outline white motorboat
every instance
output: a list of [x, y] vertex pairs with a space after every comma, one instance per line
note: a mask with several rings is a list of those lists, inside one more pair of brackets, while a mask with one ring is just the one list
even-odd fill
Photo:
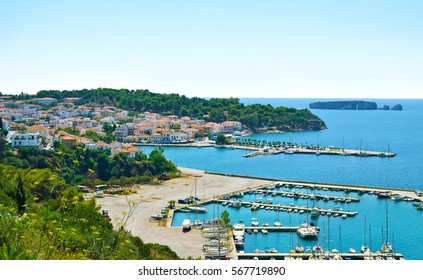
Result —
[[310, 215], [312, 219], [319, 217], [320, 214], [319, 209], [318, 207], [313, 207], [310, 212]]
[[197, 220], [194, 221], [192, 225], [196, 227], [201, 227], [203, 223], [202, 221], [197, 219]]
[[213, 239], [220, 238], [229, 238], [229, 234], [225, 232], [224, 233], [218, 232], [202, 232], [202, 237], [207, 238], [215, 238]]
[[273, 224], [275, 227], [281, 227], [281, 222], [279, 220], [275, 220]]
[[361, 252], [364, 253], [370, 253], [371, 252], [369, 247], [365, 244], [364, 243], [361, 247]]
[[206, 227], [201, 230], [203, 234], [208, 233], [223, 233], [227, 231], [225, 227]]
[[251, 225], [257, 227], [255, 226], [259, 226], [259, 220], [258, 222], [257, 218], [252, 218], [251, 223]]
[[208, 212], [207, 211], [207, 208], [198, 206], [190, 206], [186, 208], [191, 212], [204, 213]]
[[302, 227], [297, 230], [297, 235], [298, 233], [299, 237], [306, 239], [308, 238], [312, 239], [313, 238], [317, 238], [318, 234], [318, 233], [314, 228], [310, 227]]
[[234, 242], [235, 246], [239, 249], [242, 249], [244, 245], [244, 237], [242, 236], [236, 236], [238, 237], [234, 237]]
[[220, 241], [217, 239], [212, 239], [207, 241], [206, 240], [203, 244], [203, 247], [217, 247], [220, 243], [220, 246], [227, 246], [231, 244], [226, 240], [222, 240]]
[[300, 237], [306, 239], [313, 239], [318, 237], [318, 232], [316, 228], [316, 227], [306, 224], [308, 223], [304, 223], [298, 228], [297, 233], [299, 236]]
[[244, 237], [245, 231], [245, 227], [244, 223], [236, 223], [238, 224], [234, 224], [233, 229], [233, 235], [235, 239], [239, 237]]
[[264, 251], [267, 253], [277, 253], [278, 251], [274, 248], [269, 248]]

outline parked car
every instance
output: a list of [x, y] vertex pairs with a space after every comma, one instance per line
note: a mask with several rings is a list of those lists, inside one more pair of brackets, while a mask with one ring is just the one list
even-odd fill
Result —
[[105, 196], [103, 192], [104, 191], [97, 191], [95, 195], [97, 199], [98, 198], [104, 198]]

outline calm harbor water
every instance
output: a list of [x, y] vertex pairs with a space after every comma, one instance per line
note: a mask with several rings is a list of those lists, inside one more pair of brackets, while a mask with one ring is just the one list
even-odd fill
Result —
[[[401, 103], [404, 107], [404, 111], [363, 111], [311, 110], [326, 122], [328, 130], [320, 131], [269, 134], [256, 134], [247, 137], [269, 141], [283, 141], [358, 149], [395, 152], [397, 156], [393, 158], [298, 155], [287, 155], [283, 154], [245, 158], [245, 151], [213, 148], [190, 148], [164, 147], [164, 155], [179, 166], [225, 173], [282, 179], [370, 186], [415, 189], [423, 189], [423, 122], [423, 100], [371, 100], [377, 102], [379, 107]], [[364, 222], [366, 218], [366, 243], [371, 243], [373, 251], [380, 249], [382, 234], [386, 229], [385, 208], [389, 208], [389, 241], [395, 245], [395, 250], [404, 254], [407, 259], [423, 259], [423, 240], [420, 236], [423, 226], [423, 211], [418, 211], [411, 203], [380, 200], [370, 195], [366, 194], [361, 197], [361, 202], [342, 205], [343, 210], [357, 211], [361, 214], [348, 219], [319, 217], [316, 224], [320, 227], [319, 242], [322, 246], [347, 251], [349, 247], [353, 247], [358, 251], [364, 240]], [[282, 252], [286, 252], [299, 241], [295, 233], [272, 233], [267, 234], [248, 235], [246, 239], [245, 252], [251, 252], [257, 249], [263, 250], [267, 247], [273, 247]], [[244, 104], [260, 103], [299, 108], [307, 108], [309, 103], [318, 100], [306, 99], [241, 99]], [[236, 209], [220, 206], [220, 211], [228, 210], [233, 223], [243, 220], [248, 225], [253, 214], [249, 209]], [[280, 212], [280, 218], [283, 225], [298, 225], [307, 218], [304, 214]], [[277, 211], [261, 210], [256, 213], [259, 220], [273, 223]], [[208, 205], [209, 212], [199, 219], [211, 219], [216, 213], [213, 205]], [[305, 206], [307, 201], [296, 200], [277, 202], [274, 197], [274, 203], [294, 204]], [[175, 215], [173, 224], [180, 225], [186, 213]], [[324, 208], [333, 208], [335, 202], [318, 202]], [[304, 247], [313, 246], [311, 242], [301, 241]], [[147, 154], [152, 147], [143, 147]], [[248, 201], [252, 198], [247, 197], [242, 199]]]

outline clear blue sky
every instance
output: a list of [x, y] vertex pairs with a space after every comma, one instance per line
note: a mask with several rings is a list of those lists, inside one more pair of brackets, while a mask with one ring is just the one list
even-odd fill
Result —
[[137, 89], [146, 89], [160, 93], [180, 93], [188, 96], [211, 97], [282, 97], [286, 98], [311, 97], [421, 98], [423, 93], [423, 1], [356, 0], [352, 1], [332, 0], [299, 0], [293, 1], [273, 0], [178, 0], [122, 1], [38, 0], [0, 0], [0, 93], [33, 93], [43, 89], [75, 89], [103, 87]]

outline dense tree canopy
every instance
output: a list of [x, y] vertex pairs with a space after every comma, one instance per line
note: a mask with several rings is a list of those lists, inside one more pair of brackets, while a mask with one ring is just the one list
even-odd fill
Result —
[[163, 156], [163, 151], [158, 149], [152, 151], [149, 156], [141, 154], [134, 158], [131, 158], [126, 155], [121, 153], [110, 157], [110, 151], [104, 151], [97, 149], [85, 149], [78, 147], [73, 150], [67, 149], [61, 144], [56, 143], [56, 147], [53, 151], [45, 150], [41, 150], [34, 148], [20, 147], [17, 153], [9, 153], [3, 161], [6, 164], [21, 168], [36, 168], [41, 169], [46, 168], [55, 173], [68, 184], [85, 184], [92, 186], [100, 181], [106, 182], [112, 179], [130, 178], [133, 183], [142, 183], [150, 181], [155, 177], [159, 177], [164, 173], [174, 173], [178, 170], [175, 165]]
[[178, 259], [177, 255], [167, 246], [156, 244], [144, 244], [140, 238], [133, 236], [125, 230], [125, 224], [114, 229], [110, 221], [102, 216], [94, 198], [86, 200], [74, 185], [78, 183], [94, 184], [117, 181], [123, 184], [130, 184], [148, 181], [164, 172], [176, 172], [176, 166], [164, 158], [161, 150], [154, 150], [149, 156], [141, 155], [135, 158], [130, 158], [123, 153], [110, 157], [108, 151], [81, 149], [69, 150], [58, 144], [54, 151], [39, 150], [34, 148], [21, 148], [15, 153], [8, 151], [0, 166], [0, 259], [127, 259]]
[[[135, 90], [121, 89], [100, 88], [96, 89], [88, 89], [67, 91], [51, 90], [45, 90], [37, 92], [37, 97], [52, 97], [62, 101], [65, 97], [80, 97], [79, 104], [93, 103], [104, 105], [112, 105], [127, 110], [137, 112], [151, 111], [163, 114], [171, 114], [179, 116], [189, 116], [193, 118], [203, 118], [208, 121], [217, 122], [221, 122], [229, 120], [240, 121], [253, 130], [266, 127], [276, 127], [280, 130], [286, 131], [291, 130], [306, 130], [311, 128], [310, 120], [321, 120], [307, 109], [298, 110], [281, 106], [276, 108], [270, 105], [253, 104], [247, 106], [240, 102], [238, 98], [217, 98], [205, 99], [196, 97], [192, 98], [177, 94], [161, 94], [153, 93], [148, 90]], [[325, 123], [321, 121], [320, 129], [325, 129]]]
[[[2, 179], [0, 185], [0, 259], [97, 259], [101, 260], [114, 259], [124, 260], [129, 259], [178, 259], [177, 255], [166, 246], [155, 244], [143, 244], [140, 238], [133, 236], [123, 228], [115, 229], [109, 221], [102, 216], [94, 198], [85, 200], [75, 187], [55, 188], [59, 185], [64, 185], [63, 181], [59, 179], [49, 169], [22, 170], [15, 167], [0, 164], [0, 174]], [[47, 199], [38, 199], [40, 195], [37, 190], [37, 186], [45, 186], [51, 196]], [[23, 188], [27, 196], [18, 195], [14, 198]], [[21, 200], [25, 198], [25, 205]]]

